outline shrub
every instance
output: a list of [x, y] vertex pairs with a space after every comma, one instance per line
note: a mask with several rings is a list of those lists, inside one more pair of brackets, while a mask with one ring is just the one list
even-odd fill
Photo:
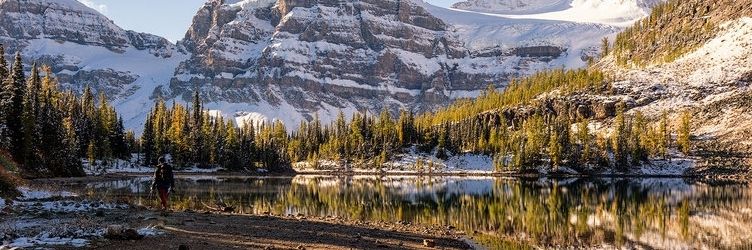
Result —
[[7, 170], [11, 170], [15, 168], [15, 165], [6, 152], [0, 152], [0, 199], [17, 197], [20, 193], [16, 187], [21, 183], [21, 179], [17, 177]]

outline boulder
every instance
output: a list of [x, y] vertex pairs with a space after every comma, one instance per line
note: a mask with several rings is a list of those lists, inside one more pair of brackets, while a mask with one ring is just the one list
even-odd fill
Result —
[[119, 240], [141, 240], [144, 236], [139, 234], [136, 229], [126, 227], [122, 225], [109, 225], [105, 230], [104, 237], [108, 239]]

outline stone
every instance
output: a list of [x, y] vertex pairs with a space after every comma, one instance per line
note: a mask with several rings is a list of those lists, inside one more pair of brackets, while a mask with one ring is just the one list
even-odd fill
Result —
[[430, 248], [434, 248], [436, 246], [435, 241], [427, 239], [424, 239], [423, 241], [423, 245], [426, 247]]
[[132, 228], [128, 228], [122, 225], [110, 225], [106, 227], [104, 235], [105, 238], [115, 240], [141, 240], [144, 236], [139, 234], [137, 230]]

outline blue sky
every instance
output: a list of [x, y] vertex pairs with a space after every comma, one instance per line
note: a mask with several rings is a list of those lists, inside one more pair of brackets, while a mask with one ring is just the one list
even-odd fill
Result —
[[[193, 16], [196, 12], [207, 0], [99, 0], [77, 0], [88, 6], [104, 14], [118, 25], [126, 29], [141, 32], [145, 32], [162, 36], [174, 42], [183, 38], [185, 33], [190, 25]], [[458, 0], [425, 0], [430, 3], [439, 6], [446, 7]]]

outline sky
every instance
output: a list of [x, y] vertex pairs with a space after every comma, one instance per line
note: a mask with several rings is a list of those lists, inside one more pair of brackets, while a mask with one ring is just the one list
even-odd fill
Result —
[[[112, 20], [119, 26], [125, 29], [154, 34], [164, 37], [173, 42], [183, 38], [196, 12], [207, 0], [96, 0], [77, 0], [80, 2], [102, 13]], [[458, 0], [426, 0], [426, 2], [443, 7], [447, 7]]]

